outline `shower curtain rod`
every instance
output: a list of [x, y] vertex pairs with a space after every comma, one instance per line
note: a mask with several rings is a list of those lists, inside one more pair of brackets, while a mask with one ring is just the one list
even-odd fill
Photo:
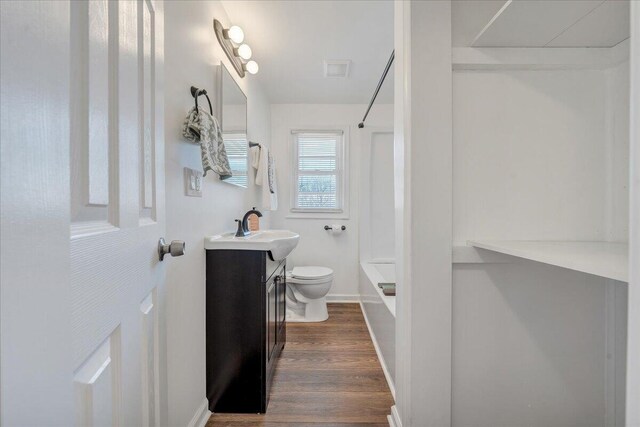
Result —
[[374, 102], [383, 83], [386, 77], [391, 65], [393, 62], [395, 54], [395, 50], [393, 50], [385, 68], [381, 78], [375, 90], [371, 100], [362, 121], [358, 124], [358, 128], [364, 128], [364, 123]]

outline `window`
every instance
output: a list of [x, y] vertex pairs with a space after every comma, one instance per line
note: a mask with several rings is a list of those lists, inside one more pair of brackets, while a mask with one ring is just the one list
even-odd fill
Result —
[[248, 181], [247, 175], [248, 165], [248, 141], [245, 133], [235, 132], [223, 132], [223, 139], [231, 170], [232, 170], [232, 177], [226, 179], [225, 182], [231, 183], [243, 187], [247, 187]]
[[342, 213], [344, 209], [345, 182], [344, 175], [344, 136], [342, 131], [294, 131], [293, 145], [294, 155], [294, 163], [292, 205], [291, 212], [315, 212]]

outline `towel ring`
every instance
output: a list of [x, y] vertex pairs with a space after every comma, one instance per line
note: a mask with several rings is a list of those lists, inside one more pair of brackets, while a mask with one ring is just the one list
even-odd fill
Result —
[[208, 92], [204, 89], [200, 89], [194, 86], [191, 86], [190, 91], [195, 100], [195, 102], [196, 112], [198, 109], [198, 97], [203, 94], [206, 98], [208, 102], [210, 108], [210, 112], [212, 116], [213, 114], [212, 105], [207, 93]]

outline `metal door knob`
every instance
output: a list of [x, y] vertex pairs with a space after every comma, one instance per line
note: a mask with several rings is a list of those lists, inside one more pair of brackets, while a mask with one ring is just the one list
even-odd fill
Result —
[[174, 240], [168, 245], [164, 239], [165, 238], [160, 238], [158, 244], [158, 250], [159, 260], [163, 261], [165, 255], [169, 254], [174, 257], [184, 255], [185, 251], [185, 241]]

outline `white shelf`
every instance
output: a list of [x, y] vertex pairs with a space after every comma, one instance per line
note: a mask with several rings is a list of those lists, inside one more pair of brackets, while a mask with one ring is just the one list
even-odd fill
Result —
[[628, 245], [624, 243], [602, 242], [547, 241], [491, 241], [482, 240], [467, 242], [470, 246], [552, 265], [628, 283]]

